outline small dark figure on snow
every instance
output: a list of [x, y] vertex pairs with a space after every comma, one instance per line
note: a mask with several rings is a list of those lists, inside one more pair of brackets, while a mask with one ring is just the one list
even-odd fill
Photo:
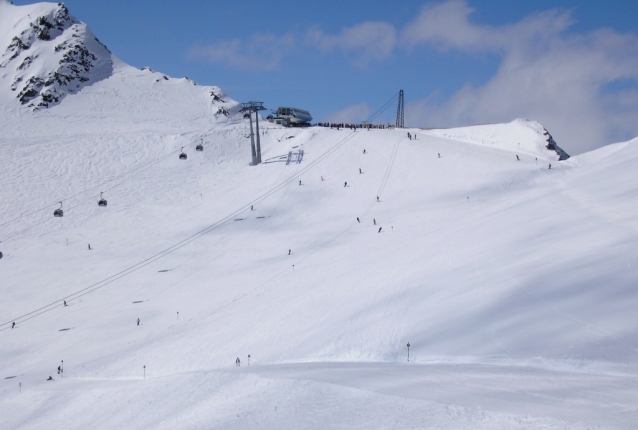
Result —
[[363, 169], [359, 168], [359, 173], [362, 174], [362, 170]]
[[91, 247], [89, 243], [88, 246], [88, 250], [91, 250]]
[[382, 227], [380, 227], [378, 231], [378, 233], [380, 233], [382, 229]]
[[14, 323], [13, 321], [11, 329], [12, 327], [12, 330], [15, 326], [15, 321]]
[[141, 325], [140, 324], [140, 320], [138, 317], [137, 322], [137, 326]]
[[373, 224], [376, 225], [376, 219], [373, 219]]
[[64, 306], [68, 306], [66, 301], [64, 299], [63, 302]]
[[358, 216], [357, 219], [358, 223], [360, 223], [360, 220]]
[[47, 379], [47, 381], [52, 381], [53, 380], [52, 376], [49, 376]]
[[380, 202], [379, 196], [377, 196], [376, 200], [377, 198], [377, 202]]
[[300, 185], [302, 185], [302, 181], [300, 179], [299, 184]]
[[520, 161], [520, 159], [518, 155], [516, 155], [517, 161]]
[[344, 187], [347, 187], [347, 182], [344, 182]]
[[364, 148], [363, 153], [364, 154], [366, 154], [366, 150]]
[[291, 255], [291, 249], [289, 249], [288, 254], [289, 255]]
[[61, 372], [61, 366], [58, 366], [57, 373], [60, 374]]
[[255, 210], [253, 209], [253, 205], [251, 205], [251, 211]]
[[441, 158], [441, 156], [439, 152], [438, 154], [438, 158]]
[[321, 181], [324, 181], [324, 179], [322, 175], [321, 177]]
[[551, 163], [549, 163], [549, 165], [548, 169], [551, 169]]
[[240, 361], [239, 357], [237, 357], [235, 363], [238, 368], [240, 365]]

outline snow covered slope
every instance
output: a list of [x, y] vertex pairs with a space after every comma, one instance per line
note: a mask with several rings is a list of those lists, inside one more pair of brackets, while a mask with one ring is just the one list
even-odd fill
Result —
[[[637, 298], [638, 184], [634, 171], [638, 158], [638, 139], [563, 160], [539, 124], [521, 119], [507, 124], [439, 130], [352, 130], [264, 128], [261, 138], [264, 164], [251, 167], [248, 122], [237, 114], [238, 105], [219, 90], [146, 70], [136, 70], [113, 58], [112, 73], [49, 107], [34, 112], [11, 97], [3, 99], [0, 124], [0, 291], [0, 428], [319, 428], [435, 428], [498, 429], [631, 428], [638, 419], [638, 333]], [[289, 154], [304, 150], [302, 162], [285, 163]], [[65, 217], [52, 217], [61, 200]], [[102, 191], [108, 206], [96, 205]]]

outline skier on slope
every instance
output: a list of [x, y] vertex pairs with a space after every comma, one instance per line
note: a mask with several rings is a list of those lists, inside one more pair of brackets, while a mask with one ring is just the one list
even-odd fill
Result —
[[358, 216], [357, 219], [358, 223], [360, 223], [360, 220]]
[[376, 225], [376, 219], [373, 219], [373, 225]]
[[382, 227], [380, 227], [378, 231], [378, 233], [380, 233], [382, 229]]
[[347, 187], [347, 182], [344, 182], [344, 187]]
[[14, 323], [13, 321], [11, 329], [12, 327], [12, 330], [15, 326], [15, 321]]
[[520, 159], [518, 155], [516, 155], [517, 161], [520, 161]]
[[237, 357], [235, 363], [238, 368], [240, 365], [240, 361], [239, 357]]
[[137, 322], [137, 326], [141, 325], [140, 324], [140, 320], [138, 317]]

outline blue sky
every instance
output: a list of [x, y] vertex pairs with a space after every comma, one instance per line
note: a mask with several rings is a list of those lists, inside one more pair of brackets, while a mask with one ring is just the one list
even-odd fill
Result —
[[[187, 76], [201, 84], [219, 86], [237, 101], [259, 100], [272, 109], [284, 104], [309, 109], [316, 121], [337, 120], [361, 122], [401, 89], [405, 90], [407, 123], [412, 126], [443, 127], [492, 122], [508, 122], [520, 116], [540, 121], [570, 153], [578, 153], [638, 135], [638, 1], [628, 0], [587, 1], [509, 0], [386, 1], [374, 0], [363, 2], [331, 1], [292, 3], [275, 1], [133, 0], [66, 0], [71, 13], [84, 22], [121, 59], [137, 68], [147, 66], [175, 77]], [[392, 122], [396, 109], [393, 104], [379, 121]], [[14, 0], [19, 6], [33, 1]]]

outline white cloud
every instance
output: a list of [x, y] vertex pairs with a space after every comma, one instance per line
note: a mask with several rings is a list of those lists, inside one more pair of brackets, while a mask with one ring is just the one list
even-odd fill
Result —
[[343, 28], [339, 34], [335, 35], [328, 35], [317, 29], [309, 30], [307, 34], [307, 40], [309, 44], [317, 47], [321, 50], [325, 52], [337, 50], [353, 54], [356, 59], [356, 63], [362, 66], [367, 65], [371, 60], [379, 61], [384, 59], [391, 55], [396, 44], [396, 29], [390, 24], [382, 22], [365, 22], [351, 27]]
[[501, 53], [501, 62], [497, 72], [485, 85], [478, 87], [466, 85], [445, 102], [437, 104], [428, 99], [410, 105], [411, 117], [428, 126], [452, 126], [476, 123], [507, 122], [519, 116], [537, 120], [547, 127], [568, 152], [580, 153], [610, 143], [615, 139], [638, 135], [638, 100], [631, 98], [632, 90], [611, 94], [604, 92], [605, 86], [619, 79], [638, 79], [638, 37], [631, 35], [621, 35], [609, 29], [579, 35], [567, 34], [566, 30], [572, 21], [567, 12], [551, 11], [531, 16], [515, 24], [497, 27], [475, 25], [468, 20], [472, 11], [464, 1], [451, 0], [444, 3], [424, 7], [418, 17], [404, 29], [401, 38], [414, 48], [424, 44], [441, 49], [469, 52], [489, 51]]
[[355, 105], [349, 106], [339, 111], [333, 112], [325, 115], [325, 122], [342, 123], [354, 123], [358, 124], [367, 119], [371, 115], [371, 110], [368, 105], [364, 103], [356, 104]]
[[279, 68], [285, 53], [289, 51], [295, 44], [294, 38], [291, 34], [279, 35], [260, 35], [256, 34], [246, 41], [235, 39], [227, 41], [221, 41], [212, 45], [195, 47], [189, 51], [189, 57], [203, 58], [215, 64], [226, 64], [232, 68], [248, 70], [273, 70]]

